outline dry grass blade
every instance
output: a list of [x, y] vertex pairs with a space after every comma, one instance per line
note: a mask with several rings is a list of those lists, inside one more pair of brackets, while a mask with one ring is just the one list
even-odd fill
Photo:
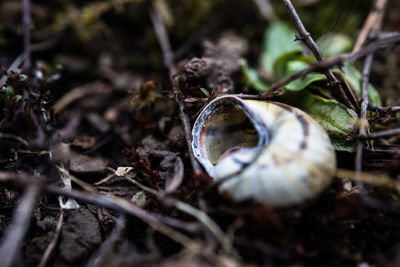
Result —
[[207, 214], [200, 210], [184, 202], [173, 199], [174, 198], [164, 196], [155, 190], [147, 187], [138, 182], [134, 179], [125, 177], [127, 180], [136, 185], [143, 190], [149, 193], [157, 196], [162, 197], [163, 203], [172, 203], [172, 206], [181, 211], [192, 216], [202, 223], [216, 238], [220, 243], [225, 252], [229, 255], [232, 255], [235, 259], [240, 261], [241, 258], [238, 252], [233, 248], [231, 243], [222, 230], [215, 221], [210, 218]]
[[358, 181], [369, 184], [375, 186], [380, 186], [395, 190], [399, 195], [400, 193], [400, 183], [386, 175], [380, 174], [378, 174], [380, 175], [363, 172], [361, 173], [353, 171], [341, 169], [340, 168], [337, 172], [336, 176], [339, 178], [344, 179], [349, 179], [354, 181]]
[[164, 64], [168, 69], [173, 90], [175, 96], [175, 100], [179, 108], [179, 116], [182, 122], [189, 153], [194, 174], [197, 175], [202, 172], [198, 162], [194, 157], [191, 144], [191, 126], [189, 116], [186, 114], [183, 96], [179, 88], [176, 87], [173, 78], [177, 74], [176, 68], [173, 61], [174, 56], [165, 26], [162, 21], [158, 12], [156, 8], [152, 8], [150, 11], [150, 15], [156, 35], [162, 50], [164, 60]]
[[21, 137], [17, 136], [13, 134], [9, 134], [0, 132], [0, 139], [7, 138], [16, 140], [22, 143], [27, 146], [29, 145], [27, 141]]
[[63, 223], [64, 219], [64, 212], [65, 211], [61, 210], [54, 235], [51, 241], [45, 251], [38, 265], [38, 267], [45, 267], [52, 253], [56, 247], [62, 228]]
[[177, 209], [181, 211], [191, 215], [204, 224], [213, 234], [218, 240], [221, 244], [224, 250], [228, 255], [231, 254], [235, 259], [240, 261], [241, 258], [239, 254], [233, 247], [230, 241], [215, 221], [211, 219], [208, 215], [200, 210], [195, 208], [192, 206], [178, 200], [174, 205]]
[[366, 41], [371, 30], [372, 29], [377, 30], [380, 28], [382, 21], [385, 9], [387, 2], [387, 0], [375, 0], [374, 7], [369, 14], [358, 36], [354, 46], [352, 52], [356, 52], [361, 49], [361, 48]]
[[35, 184], [30, 184], [26, 189], [26, 191], [23, 195], [15, 211], [12, 222], [5, 234], [2, 241], [0, 248], [0, 258], [1, 266], [6, 267], [16, 266], [22, 245], [23, 239], [29, 227], [31, 218], [32, 211], [36, 204], [36, 199], [40, 193], [40, 189], [39, 185]]
[[109, 236], [101, 246], [97, 252], [89, 261], [86, 266], [87, 267], [91, 267], [104, 266], [105, 262], [105, 258], [109, 255], [116, 243], [123, 233], [126, 227], [127, 220], [125, 215], [121, 214], [117, 221], [116, 222], [115, 226], [112, 232]]
[[149, 225], [154, 229], [167, 236], [178, 243], [190, 250], [198, 252], [199, 246], [196, 241], [191, 239], [177, 231], [168, 226], [164, 224], [150, 213], [136, 206], [128, 201], [124, 199], [113, 196], [106, 196], [98, 194], [92, 193], [87, 193], [76, 191], [77, 190], [65, 191], [59, 187], [51, 186], [47, 186], [46, 189], [49, 193], [66, 196], [72, 198], [97, 205], [112, 209], [123, 212], [130, 215], [137, 217]]

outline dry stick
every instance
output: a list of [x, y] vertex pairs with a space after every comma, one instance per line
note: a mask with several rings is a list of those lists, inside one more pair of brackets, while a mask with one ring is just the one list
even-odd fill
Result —
[[41, 259], [39, 265], [38, 263], [38, 267], [45, 267], [49, 259], [57, 244], [61, 231], [64, 219], [64, 212], [65, 211], [61, 210], [54, 235], [46, 250]]
[[254, 1], [258, 8], [261, 15], [268, 21], [272, 21], [276, 16], [271, 4], [269, 0], [254, 0]]
[[52, 194], [65, 196], [71, 198], [100, 206], [122, 212], [136, 217], [148, 224], [156, 230], [172, 239], [177, 242], [181, 244], [189, 249], [193, 249], [193, 246], [195, 242], [186, 236], [178, 232], [166, 225], [161, 222], [150, 213], [138, 207], [126, 200], [117, 197], [100, 195], [100, 194], [91, 193], [87, 193], [81, 192], [76, 190], [66, 191], [59, 187], [51, 185], [45, 187], [46, 191]]
[[376, 0], [374, 4], [374, 9], [371, 11], [366, 19], [354, 46], [352, 52], [356, 52], [361, 49], [361, 48], [366, 41], [370, 32], [371, 29], [376, 28], [380, 28], [382, 21], [385, 9], [387, 2], [387, 0]]
[[115, 245], [125, 230], [126, 226], [126, 222], [127, 222], [125, 214], [121, 214], [117, 220], [114, 228], [112, 232], [109, 236], [103, 243], [96, 253], [95, 254], [89, 261], [85, 267], [89, 267], [106, 266], [106, 262], [107, 258], [110, 254]]
[[237, 260], [241, 259], [239, 254], [232, 246], [229, 239], [227, 238], [222, 230], [216, 222], [209, 217], [206, 213], [183, 202], [159, 193], [155, 189], [149, 188], [145, 186], [133, 179], [125, 176], [126, 179], [140, 188], [145, 191], [158, 197], [163, 204], [169, 206], [173, 206], [177, 209], [187, 214], [189, 214], [199, 220], [216, 238], [221, 244], [223, 248], [227, 253], [233, 255]]
[[379, 138], [392, 136], [399, 135], [400, 135], [400, 128], [396, 128], [394, 129], [386, 130], [382, 131], [378, 131], [370, 134], [364, 138], [371, 139], [375, 139]]
[[31, 1], [29, 0], [22, 0], [23, 10], [23, 26], [24, 46], [24, 59], [23, 68], [24, 70], [28, 70], [31, 66], [31, 30], [32, 26], [31, 15]]
[[[282, 0], [290, 15], [294, 23], [296, 28], [301, 35], [301, 39], [310, 49], [314, 55], [317, 61], [319, 62], [324, 60], [322, 55], [318, 47], [308, 31], [307, 31], [302, 22], [290, 0]], [[337, 87], [339, 94], [346, 105], [354, 110], [356, 109], [349, 99], [343, 89], [340, 83], [332, 72], [331, 72], [329, 68], [324, 70], [324, 74], [331, 83]]]
[[16, 140], [20, 142], [26, 146], [28, 146], [29, 145], [27, 141], [21, 137], [19, 136], [17, 136], [13, 134], [4, 133], [0, 132], [0, 139], [12, 139]]
[[[14, 60], [7, 70], [7, 72], [19, 68], [20, 66], [24, 61], [24, 53], [22, 53]], [[55, 43], [53, 42], [40, 42], [42, 43], [37, 43], [32, 45], [31, 47], [31, 51], [40, 51], [47, 48], [53, 44]], [[0, 88], [4, 85], [8, 77], [7, 78], [7, 73], [3, 75], [0, 80]]]
[[150, 11], [150, 15], [157, 38], [161, 47], [165, 65], [168, 69], [176, 103], [178, 104], [179, 110], [179, 116], [183, 124], [185, 136], [188, 147], [189, 153], [194, 174], [198, 175], [202, 172], [200, 167], [198, 163], [194, 157], [193, 152], [191, 145], [191, 125], [190, 120], [188, 116], [185, 111], [184, 98], [182, 93], [179, 88], [176, 87], [173, 78], [177, 73], [176, 68], [173, 62], [174, 55], [172, 50], [165, 26], [162, 21], [156, 9], [153, 6]]
[[[360, 117], [359, 136], [366, 136], [368, 131], [367, 109], [369, 101], [368, 100], [368, 87], [370, 72], [371, 67], [373, 59], [373, 54], [369, 54], [366, 59], [363, 70], [362, 79], [362, 95], [361, 106]], [[357, 172], [362, 172], [362, 158], [364, 146], [362, 140], [358, 140], [357, 143], [356, 153], [355, 160], [355, 168]]]
[[394, 106], [382, 107], [376, 106], [370, 103], [368, 103], [368, 108], [373, 111], [375, 111], [387, 113], [395, 113], [400, 112], [400, 106]]
[[[284, 86], [294, 80], [304, 76], [310, 73], [322, 71], [322, 70], [343, 64], [345, 62], [353, 62], [356, 60], [364, 57], [379, 50], [387, 48], [400, 44], [400, 33], [392, 33], [391, 35], [372, 41], [367, 45], [363, 48], [356, 52], [349, 55], [341, 55], [318, 62], [302, 70], [295, 72], [288, 76], [280, 80], [275, 83], [269, 88], [268, 92], [271, 92], [280, 88]], [[259, 98], [265, 98], [267, 94], [264, 93], [259, 96]]]
[[[362, 79], [362, 97], [361, 104], [360, 117], [359, 136], [365, 137], [368, 133], [368, 124], [367, 109], [369, 101], [368, 100], [368, 88], [370, 72], [373, 59], [374, 53], [370, 53], [367, 57], [365, 61], [363, 70]], [[356, 44], [353, 51], [357, 51], [361, 48], [369, 34], [372, 28], [376, 32], [380, 29], [383, 17], [386, 4], [387, 0], [375, 0], [375, 6], [378, 10], [371, 11], [367, 19], [364, 24], [362, 32], [357, 40]], [[357, 143], [355, 159], [355, 169], [358, 174], [362, 172], [363, 153], [364, 147], [364, 140], [357, 139]], [[374, 206], [376, 203], [368, 197], [368, 194], [361, 181], [356, 181], [360, 191], [360, 194], [365, 202], [371, 206]]]
[[35, 206], [37, 198], [40, 192], [40, 187], [36, 184], [30, 184], [26, 189], [15, 212], [14, 213], [12, 222], [10, 226], [7, 230], [3, 238], [0, 248], [0, 261], [2, 267], [9, 267], [17, 265], [17, 260], [21, 252], [20, 250], [22, 245], [23, 239], [28, 229], [30, 224], [31, 216], [32, 211]]
[[[368, 100], [368, 88], [370, 72], [373, 59], [373, 53], [369, 54], [365, 61], [362, 76], [362, 95], [360, 115], [360, 123], [359, 130], [360, 136], [366, 136], [368, 131], [367, 109], [369, 101]], [[368, 196], [368, 192], [364, 186], [362, 181], [358, 180], [357, 179], [356, 184], [359, 190], [360, 195], [365, 204], [371, 207], [379, 208], [381, 206], [379, 201], [373, 199]], [[357, 139], [357, 142], [355, 160], [355, 170], [358, 178], [361, 174], [362, 170], [363, 155], [364, 145], [364, 140]]]
[[[75, 190], [67, 191], [60, 187], [52, 185], [44, 186], [44, 190], [50, 194], [58, 196], [59, 195], [72, 198], [88, 203], [111, 209], [130, 215], [135, 216], [155, 229], [193, 252], [198, 252], [198, 245], [196, 241], [191, 239], [161, 222], [162, 216], [158, 215], [157, 216], [136, 206], [127, 200], [112, 196], [107, 196], [96, 193], [88, 193]], [[16, 174], [0, 171], [0, 182], [5, 183], [12, 183], [16, 186], [22, 186], [26, 187], [35, 186], [40, 186], [42, 182], [46, 180], [46, 177], [34, 177], [41, 180], [33, 180], [31, 176], [23, 174]], [[174, 218], [168, 218], [168, 221], [174, 221]], [[6, 247], [7, 249], [10, 245], [8, 243]], [[2, 251], [0, 247], [0, 252]]]

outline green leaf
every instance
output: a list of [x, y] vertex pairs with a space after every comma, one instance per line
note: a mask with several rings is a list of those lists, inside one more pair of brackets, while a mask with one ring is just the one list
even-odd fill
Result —
[[19, 74], [18, 78], [20, 82], [21, 81], [22, 82], [27, 80], [28, 78], [28, 76], [24, 74]]
[[317, 41], [317, 45], [318, 45], [324, 57], [330, 57], [330, 56], [348, 52], [351, 49], [352, 45], [352, 41], [347, 35], [339, 33], [330, 33], [324, 35]]
[[[353, 65], [349, 63], [345, 63], [344, 66], [345, 73], [341, 72], [342, 75], [354, 89], [357, 94], [357, 95], [361, 97], [362, 91], [362, 75]], [[368, 86], [368, 98], [370, 103], [377, 106], [381, 106], [381, 100], [379, 94], [374, 87], [370, 84]]]
[[[286, 89], [292, 91], [299, 91], [305, 88], [312, 83], [316, 81], [325, 80], [327, 80], [326, 79], [325, 75], [318, 73], [311, 73], [302, 78], [299, 78], [291, 82], [285, 86]], [[287, 75], [291, 75], [290, 74], [301, 70], [306, 68], [310, 65], [309, 64], [303, 61], [297, 60], [296, 61], [292, 61], [288, 62], [287, 67]]]
[[257, 71], [254, 69], [249, 67], [247, 61], [243, 59], [242, 62], [242, 69], [245, 80], [245, 83], [258, 91], [263, 92], [267, 90], [268, 90], [269, 86], [270, 86], [265, 80], [261, 78]]
[[9, 84], [6, 88], [5, 93], [5, 100], [6, 102], [11, 101], [15, 100], [14, 99], [15, 93], [13, 87], [10, 85]]
[[202, 87], [200, 89], [204, 95], [208, 98], [210, 97], [210, 93], [207, 91], [208, 90]]
[[275, 76], [274, 70], [274, 66], [277, 59], [286, 54], [295, 52], [299, 52], [303, 49], [299, 42], [295, 42], [296, 31], [283, 22], [278, 21], [272, 24], [265, 33], [261, 58], [261, 66], [269, 75]]
[[321, 124], [328, 133], [330, 137], [334, 149], [340, 151], [353, 151], [354, 147], [353, 135], [358, 119], [358, 117], [356, 113], [335, 100], [329, 100], [313, 94], [304, 90], [302, 92], [290, 93], [285, 94], [285, 100], [290, 103], [290, 104], [299, 108], [308, 114]]
[[294, 61], [302, 61], [306, 63], [316, 62], [315, 61], [315, 59], [310, 61], [310, 57], [302, 55], [299, 51], [292, 51], [283, 54], [276, 59], [274, 63], [273, 70], [273, 74], [275, 79], [277, 80], [286, 77], [289, 73], [290, 75], [290, 69], [288, 69], [288, 66], [289, 62]]

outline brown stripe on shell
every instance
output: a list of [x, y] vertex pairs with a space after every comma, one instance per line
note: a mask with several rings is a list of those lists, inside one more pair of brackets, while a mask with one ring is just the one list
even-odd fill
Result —
[[285, 104], [278, 102], [271, 102], [271, 103], [280, 107], [288, 111], [293, 112], [294, 112], [294, 109], [291, 107]]
[[303, 139], [300, 144], [300, 150], [302, 150], [306, 148], [307, 147], [307, 143], [309, 134], [309, 125], [308, 121], [301, 115], [302, 114], [296, 113], [296, 116], [303, 129]]
[[298, 113], [291, 107], [282, 103], [276, 102], [273, 103], [276, 104], [276, 105], [292, 113], [296, 113], [296, 117], [302, 127], [303, 131], [303, 139], [300, 144], [300, 150], [302, 150], [306, 148], [309, 134], [309, 124], [307, 120], [302, 115]]

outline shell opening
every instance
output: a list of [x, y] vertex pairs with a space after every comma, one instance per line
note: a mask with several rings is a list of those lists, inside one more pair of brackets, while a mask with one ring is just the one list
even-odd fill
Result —
[[208, 119], [207, 126], [202, 129], [201, 137], [204, 151], [206, 154], [210, 162], [214, 165], [218, 162], [219, 158], [226, 152], [239, 147], [256, 147], [260, 142], [258, 133], [249, 117], [241, 107], [233, 104], [225, 104], [217, 107], [213, 114]]

